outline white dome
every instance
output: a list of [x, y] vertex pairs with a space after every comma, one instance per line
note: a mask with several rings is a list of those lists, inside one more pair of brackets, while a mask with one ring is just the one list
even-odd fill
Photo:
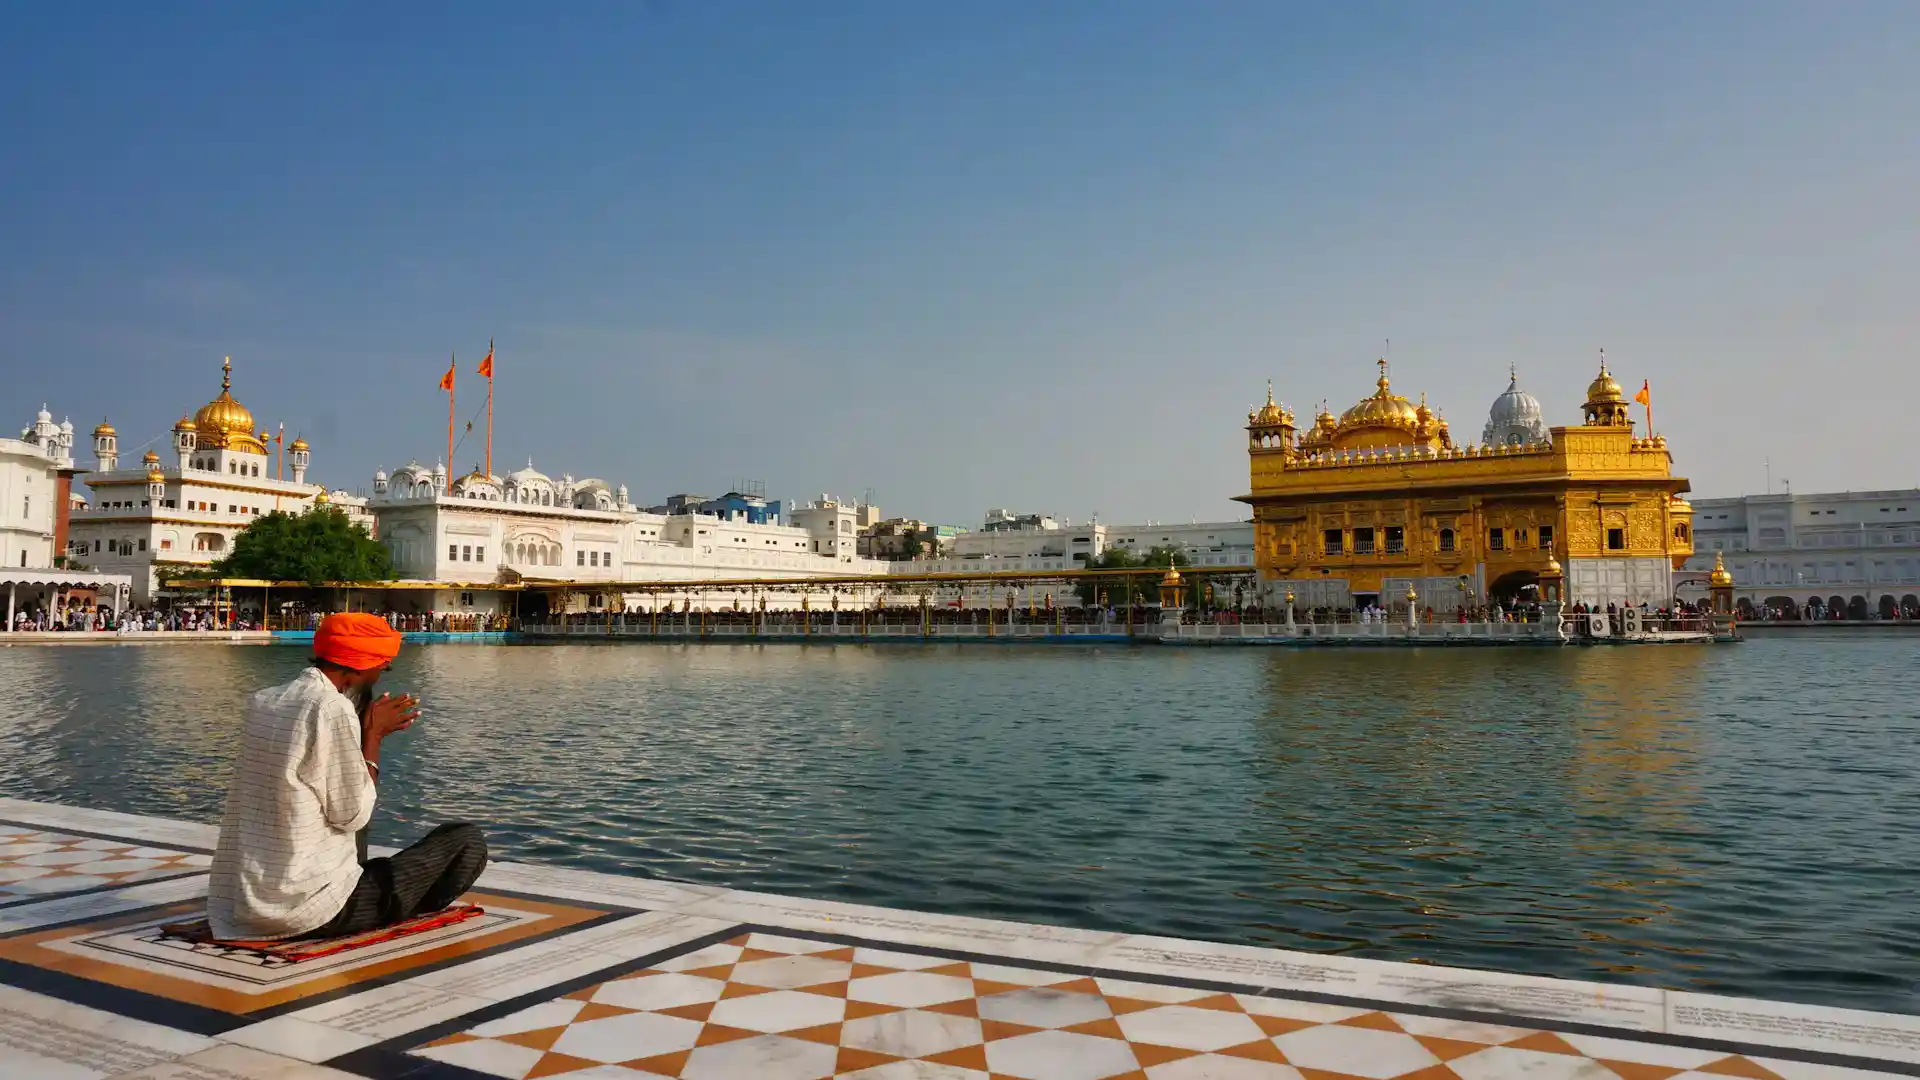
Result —
[[51, 414], [44, 403], [41, 409], [36, 416], [36, 424], [50, 424], [52, 421]]
[[60, 426], [61, 433], [65, 435], [71, 435], [75, 432], [70, 418], [64, 420]]
[[1510, 369], [1510, 385], [1492, 404], [1482, 440], [1485, 445], [1532, 445], [1549, 441], [1549, 435], [1544, 421], [1542, 408], [1538, 400], [1517, 387], [1517, 374]]
[[377, 482], [382, 482], [386, 481], [390, 478], [384, 469], [377, 469], [373, 479]]

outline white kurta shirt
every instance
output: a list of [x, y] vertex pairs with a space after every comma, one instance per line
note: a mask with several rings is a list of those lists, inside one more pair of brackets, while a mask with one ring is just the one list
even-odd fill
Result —
[[212, 932], [225, 940], [293, 937], [324, 925], [340, 911], [361, 877], [355, 836], [370, 820], [377, 794], [360, 748], [359, 723], [351, 702], [316, 668], [309, 667], [287, 684], [260, 691], [248, 703], [242, 743], [210, 873], [208, 911]]

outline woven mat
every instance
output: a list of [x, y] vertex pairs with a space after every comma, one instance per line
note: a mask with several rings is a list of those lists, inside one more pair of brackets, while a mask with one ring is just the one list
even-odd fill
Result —
[[483, 909], [474, 905], [457, 905], [380, 929], [336, 938], [281, 941], [242, 941], [217, 939], [213, 934], [207, 918], [162, 925], [161, 936], [201, 944], [241, 950], [294, 962], [314, 959], [419, 934], [459, 923], [484, 914]]

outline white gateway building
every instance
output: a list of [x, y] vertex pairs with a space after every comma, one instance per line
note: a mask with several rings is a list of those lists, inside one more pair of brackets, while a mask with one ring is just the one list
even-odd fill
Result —
[[[856, 520], [862, 508], [829, 500], [795, 509], [796, 523], [749, 520], [746, 513], [655, 513], [634, 506], [625, 487], [595, 478], [552, 477], [529, 466], [501, 478], [476, 472], [450, 481], [443, 465], [430, 468], [414, 463], [392, 473], [377, 472], [366, 506], [377, 522], [377, 535], [389, 549], [397, 579], [437, 583], [438, 588], [392, 593], [392, 600], [425, 611], [511, 612], [514, 596], [472, 587], [528, 580], [582, 583], [705, 581], [720, 579], [794, 579], [887, 573], [895, 565], [855, 555]], [[647, 601], [613, 591], [583, 598], [588, 608], [637, 606]], [[799, 606], [795, 595], [769, 597], [770, 605]]]
[[[121, 463], [116, 429], [104, 420], [93, 432], [96, 467], [86, 481], [93, 494], [90, 505], [72, 512], [67, 555], [90, 568], [132, 577], [132, 604], [150, 605], [166, 577], [207, 566], [230, 552], [234, 536], [254, 519], [276, 511], [299, 512], [332, 498], [323, 487], [306, 482], [311, 447], [299, 438], [286, 446], [285, 463], [291, 479], [282, 479], [269, 446], [274, 437], [255, 427], [253, 415], [231, 395], [231, 363], [228, 359], [218, 396], [173, 426], [168, 458], [149, 449], [138, 462]], [[351, 498], [342, 493], [341, 508], [366, 523]]]
[[1694, 501], [1696, 549], [1687, 566], [1696, 588], [1719, 556], [1734, 577], [1736, 603], [1744, 611], [1818, 608], [1823, 615], [1837, 609], [1850, 618], [1891, 618], [1903, 612], [1920, 612], [1920, 489], [1811, 494], [1770, 494]]

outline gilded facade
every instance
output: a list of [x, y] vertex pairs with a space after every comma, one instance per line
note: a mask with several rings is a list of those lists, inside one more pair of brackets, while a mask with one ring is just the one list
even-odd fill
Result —
[[1238, 498], [1253, 507], [1257, 566], [1263, 595], [1271, 605], [1290, 592], [1303, 607], [1403, 606], [1410, 588], [1421, 606], [1444, 612], [1494, 599], [1528, 598], [1563, 575], [1567, 602], [1665, 605], [1672, 600], [1672, 573], [1693, 553], [1691, 505], [1681, 497], [1690, 484], [1674, 474], [1665, 437], [1635, 433], [1628, 399], [1603, 362], [1588, 390], [1581, 425], [1546, 428], [1539, 405], [1513, 381], [1490, 410], [1486, 444], [1456, 445], [1446, 421], [1426, 405], [1395, 394], [1383, 360], [1375, 390], [1336, 418], [1323, 407], [1305, 431], [1296, 430], [1293, 413], [1272, 399], [1248, 416], [1251, 492]]

